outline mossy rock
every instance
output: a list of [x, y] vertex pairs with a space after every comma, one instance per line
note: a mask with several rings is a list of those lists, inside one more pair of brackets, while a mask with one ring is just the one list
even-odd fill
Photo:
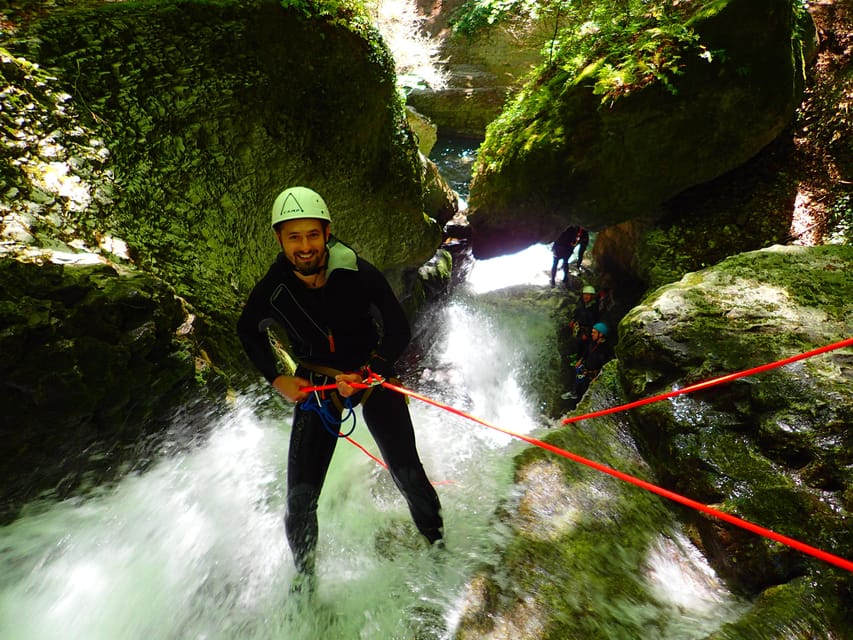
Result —
[[[581, 420], [540, 436], [545, 442], [569, 453], [565, 458], [539, 447], [529, 447], [516, 457], [516, 489], [496, 515], [495, 529], [508, 538], [494, 561], [470, 581], [456, 637], [467, 640], [496, 637], [583, 638], [691, 637], [721, 640], [848, 637], [853, 630], [848, 604], [853, 587], [850, 575], [817, 558], [711, 516], [685, 508], [605, 474], [590, 463], [635, 477], [848, 559], [853, 551], [849, 522], [851, 449], [848, 416], [853, 415], [852, 362], [849, 348], [721, 386], [613, 414]], [[579, 416], [820, 347], [851, 335], [853, 250], [848, 247], [775, 247], [736, 256], [652, 293], [620, 323], [617, 359], [606, 365], [575, 411]], [[671, 599], [676, 590], [685, 596], [695, 587], [702, 591], [701, 602]], [[693, 586], [674, 590], [668, 567]], [[665, 588], [655, 588], [657, 570], [668, 576]], [[716, 572], [694, 558], [699, 550]]]
[[[651, 462], [669, 487], [761, 525], [847, 558], [853, 551], [848, 521], [853, 443], [848, 428], [853, 409], [853, 362], [849, 349], [836, 350], [636, 410], [635, 430]], [[832, 344], [851, 336], [853, 248], [841, 246], [809, 248], [779, 246], [735, 256], [656, 291], [628, 314], [620, 326], [619, 362], [633, 399], [775, 362]], [[770, 541], [701, 520], [699, 537], [723, 574], [741, 589], [753, 594], [809, 570], [816, 570], [815, 561]]]
[[191, 320], [181, 300], [163, 283], [152, 276], [102, 264], [39, 264], [6, 257], [0, 261], [0, 352], [4, 353], [0, 366], [4, 454], [0, 468], [3, 504], [0, 520], [11, 517], [22, 504], [49, 490], [62, 498], [80, 489], [84, 482], [96, 483], [119, 475], [123, 462], [139, 452], [130, 453], [146, 435], [157, 433], [165, 421], [181, 406], [191, 407], [203, 396], [204, 366], [192, 335]]
[[576, 76], [558, 67], [544, 67], [489, 129], [478, 154], [469, 203], [475, 256], [485, 257], [514, 251], [537, 242], [549, 242], [570, 222], [596, 230], [630, 220], [653, 220], [663, 214], [657, 207], [686, 189], [717, 177], [747, 161], [777, 137], [790, 122], [801, 99], [804, 82], [802, 46], [790, 0], [726, 0], [710, 3], [691, 23], [706, 49], [725, 53], [707, 61], [691, 48], [682, 52], [682, 74], [672, 79], [672, 92], [660, 83], [646, 85], [603, 106], [593, 87], [606, 66], [598, 61]]
[[[242, 2], [173, 1], [152, 3], [77, 3], [35, 16], [8, 45], [13, 54], [51, 72], [49, 93], [68, 95], [60, 123], [52, 112], [44, 114], [44, 129], [33, 132], [35, 142], [53, 130], [81, 126], [100, 142], [100, 164], [87, 164], [76, 176], [92, 194], [108, 194], [93, 206], [68, 212], [71, 219], [84, 219], [91, 234], [122, 239], [134, 264], [166, 280], [218, 329], [209, 344], [210, 355], [224, 366], [248, 369], [233, 328], [248, 291], [268, 267], [278, 249], [269, 227], [269, 206], [283, 187], [301, 183], [320, 191], [332, 209], [334, 232], [393, 278], [396, 291], [401, 292], [402, 276], [430, 258], [440, 244], [440, 226], [424, 213], [421, 161], [395, 86], [393, 61], [387, 48], [367, 22], [352, 15], [311, 15], [273, 0]], [[46, 205], [66, 206], [60, 194], [48, 194]], [[72, 157], [66, 159], [73, 172], [80, 165]]]

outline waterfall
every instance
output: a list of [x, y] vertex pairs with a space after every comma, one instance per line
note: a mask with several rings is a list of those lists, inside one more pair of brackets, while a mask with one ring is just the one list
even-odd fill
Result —
[[[512, 492], [512, 457], [523, 445], [510, 437], [414, 399], [410, 404], [423, 463], [441, 496], [446, 524], [447, 549], [428, 549], [411, 523], [404, 502], [384, 468], [347, 441], [340, 441], [319, 505], [318, 590], [312, 606], [300, 606], [288, 591], [294, 571], [282, 526], [284, 479], [290, 415], [256, 411], [257, 395], [238, 396], [228, 414], [213, 418], [206, 439], [163, 456], [156, 463], [95, 494], [58, 503], [33, 505], [28, 513], [0, 531], [0, 637], [21, 640], [147, 640], [187, 638], [450, 638], [468, 580], [501, 549], [506, 532], [494, 522], [494, 511]], [[510, 430], [528, 434], [547, 426], [519, 387], [511, 363], [519, 361], [525, 342], [511, 339], [478, 307], [477, 296], [497, 283], [547, 277], [541, 246], [522, 255], [475, 265], [468, 284], [423, 319], [438, 330], [404, 383], [428, 396]], [[677, 584], [675, 599], [697, 597], [682, 586], [693, 579], [669, 548], [661, 550], [656, 568], [663, 585]], [[374, 453], [375, 447], [358, 413], [354, 439]]]
[[[318, 590], [316, 610], [301, 610], [292, 605], [289, 587], [294, 571], [282, 524], [290, 415], [285, 408], [278, 417], [254, 410], [259, 398], [243, 394], [226, 415], [212, 418], [208, 436], [197, 444], [160, 457], [156, 463], [84, 498], [32, 505], [21, 518], [0, 530], [0, 637], [21, 640], [94, 640], [180, 638], [312, 638], [322, 630], [330, 637], [353, 638], [412, 637], [445, 637], [456, 602], [472, 572], [500, 546], [501, 531], [494, 527], [493, 512], [512, 485], [511, 457], [522, 444], [431, 405], [410, 401], [422, 460], [442, 499], [447, 530], [445, 551], [428, 549], [412, 525], [405, 504], [386, 471], [352, 444], [340, 441], [319, 504]], [[494, 423], [511, 425], [514, 431], [530, 432], [538, 426], [507, 363], [517, 359], [515, 351], [479, 311], [468, 291], [433, 311], [429, 321], [442, 326], [438, 336], [405, 384]], [[357, 411], [354, 439], [376, 454], [376, 448]], [[175, 432], [186, 432], [191, 425], [175, 425]]]

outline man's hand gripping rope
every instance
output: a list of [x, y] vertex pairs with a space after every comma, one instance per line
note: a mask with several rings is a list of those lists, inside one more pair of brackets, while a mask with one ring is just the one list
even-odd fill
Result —
[[[298, 395], [302, 397], [301, 406], [304, 410], [313, 411], [318, 414], [325, 429], [334, 437], [348, 438], [356, 428], [356, 419], [353, 403], [349, 398], [356, 393], [365, 389], [369, 390], [376, 386], [381, 386], [386, 380], [373, 372], [366, 366], [360, 373], [343, 373], [335, 376], [335, 383], [316, 386], [306, 386], [311, 384], [306, 380], [307, 385], [299, 386]], [[321, 393], [325, 391], [336, 391], [341, 398], [342, 403], [338, 403], [342, 415], [338, 418], [331, 409], [332, 399]], [[352, 419], [352, 427], [345, 433], [341, 430], [341, 426]], [[298, 377], [293, 380], [303, 380]]]
[[386, 381], [383, 377], [371, 371], [369, 367], [365, 367], [362, 371], [356, 373], [340, 374], [335, 377], [336, 388], [341, 397], [348, 398], [359, 391], [364, 389], [382, 385]]

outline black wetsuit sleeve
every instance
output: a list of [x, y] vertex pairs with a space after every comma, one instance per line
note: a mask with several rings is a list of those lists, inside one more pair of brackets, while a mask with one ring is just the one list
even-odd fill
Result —
[[359, 259], [359, 270], [369, 293], [372, 304], [379, 313], [382, 333], [380, 339], [368, 364], [375, 373], [385, 376], [394, 375], [394, 364], [401, 355], [411, 339], [411, 330], [407, 317], [389, 284], [382, 273], [371, 264]]
[[272, 349], [266, 329], [273, 322], [268, 303], [269, 298], [262, 281], [251, 293], [237, 324], [237, 333], [245, 351], [250, 360], [264, 377], [270, 382], [280, 375], [278, 363]]

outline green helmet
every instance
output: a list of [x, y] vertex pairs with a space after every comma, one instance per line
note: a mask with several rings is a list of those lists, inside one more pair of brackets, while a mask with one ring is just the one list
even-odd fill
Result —
[[583, 287], [582, 292], [584, 294], [593, 294], [593, 296], [596, 292], [595, 288], [592, 286], [588, 285]]
[[284, 221], [305, 218], [313, 218], [331, 222], [328, 208], [322, 197], [314, 191], [306, 187], [296, 186], [284, 190], [276, 198], [272, 208], [271, 223], [273, 229], [279, 223]]

